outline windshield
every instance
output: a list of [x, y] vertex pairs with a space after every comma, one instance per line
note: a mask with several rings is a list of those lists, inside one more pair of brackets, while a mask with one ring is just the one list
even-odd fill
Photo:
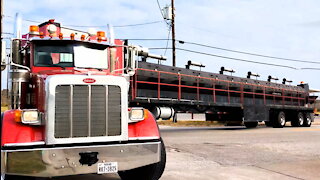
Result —
[[108, 69], [108, 50], [107, 46], [103, 45], [99, 45], [87, 43], [78, 42], [70, 41], [52, 41], [40, 41], [36, 43], [35, 50], [34, 66], [47, 67], [76, 67], [87, 68]]

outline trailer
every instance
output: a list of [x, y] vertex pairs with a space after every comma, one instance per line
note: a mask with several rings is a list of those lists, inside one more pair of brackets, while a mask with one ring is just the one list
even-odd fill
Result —
[[[259, 122], [265, 122], [267, 126], [278, 128], [284, 127], [287, 121], [291, 121], [292, 126], [299, 127], [307, 127], [311, 126], [313, 119], [313, 109], [309, 105], [314, 103], [317, 96], [309, 96], [309, 85], [302, 82], [298, 86], [289, 85], [288, 80], [284, 78], [282, 84], [271, 82], [275, 77], [269, 76], [267, 81], [253, 79], [254, 76], [260, 76], [255, 73], [249, 72], [246, 78], [243, 78], [224, 74], [227, 72], [234, 72], [234, 70], [222, 67], [220, 73], [213, 73], [189, 69], [193, 62], [188, 62], [185, 68], [181, 68], [147, 62], [145, 59], [138, 62], [138, 67], [134, 75], [131, 79], [130, 93], [130, 106], [141, 106], [150, 109], [154, 114], [156, 118], [160, 118], [167, 119], [172, 118], [176, 121], [176, 112], [186, 112], [205, 113], [207, 121], [219, 121], [228, 122], [230, 121], [243, 122], [245, 126], [249, 128], [256, 127]], [[201, 67], [201, 63], [196, 65]]]

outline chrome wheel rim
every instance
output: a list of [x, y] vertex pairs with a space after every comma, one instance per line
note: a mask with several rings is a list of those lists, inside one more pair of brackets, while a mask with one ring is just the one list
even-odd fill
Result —
[[307, 125], [311, 124], [311, 118], [309, 117], [306, 118]]
[[298, 122], [301, 127], [303, 124], [303, 118], [300, 116], [298, 120], [300, 120]]
[[281, 126], [284, 126], [285, 124], [285, 117], [283, 116], [280, 117], [280, 122]]

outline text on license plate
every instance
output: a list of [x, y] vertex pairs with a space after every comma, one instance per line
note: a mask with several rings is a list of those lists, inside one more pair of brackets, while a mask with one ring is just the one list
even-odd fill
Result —
[[98, 174], [111, 173], [117, 173], [118, 171], [118, 163], [116, 162], [108, 162], [104, 163], [98, 163], [98, 171], [97, 169]]

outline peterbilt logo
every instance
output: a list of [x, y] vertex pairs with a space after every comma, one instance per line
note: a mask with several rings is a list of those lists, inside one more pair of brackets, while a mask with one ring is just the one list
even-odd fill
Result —
[[95, 79], [91, 78], [87, 78], [83, 79], [83, 82], [86, 83], [95, 83], [97, 81]]

